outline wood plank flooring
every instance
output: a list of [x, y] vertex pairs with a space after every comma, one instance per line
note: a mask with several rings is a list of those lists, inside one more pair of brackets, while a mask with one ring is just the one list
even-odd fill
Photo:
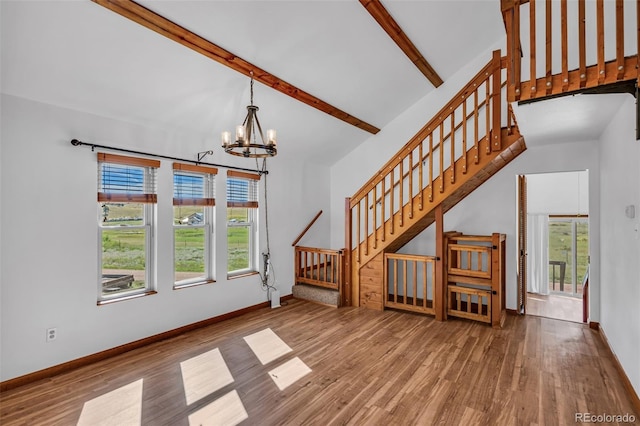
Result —
[[[391, 311], [376, 311], [358, 308], [333, 308], [292, 299], [287, 305], [275, 310], [263, 309], [139, 349], [45, 380], [5, 392], [0, 397], [0, 425], [76, 425], [85, 402], [142, 379], [141, 425], [188, 425], [189, 415], [236, 390], [248, 416], [241, 425], [419, 425], [442, 424], [488, 425], [574, 424], [576, 411], [594, 414], [632, 414], [639, 418], [623, 388], [620, 378], [597, 332], [584, 325], [532, 316], [524, 317], [508, 316], [504, 329], [495, 329], [483, 324], [457, 319], [437, 323], [432, 317]], [[191, 404], [186, 403], [180, 363], [218, 347], [235, 381]], [[263, 366], [243, 338], [269, 328], [293, 350]], [[313, 370], [281, 392], [267, 373], [287, 361], [296, 357]]]

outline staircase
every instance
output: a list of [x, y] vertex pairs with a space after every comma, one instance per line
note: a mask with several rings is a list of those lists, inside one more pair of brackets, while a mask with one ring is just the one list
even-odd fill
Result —
[[346, 208], [347, 221], [346, 246], [353, 248], [347, 251], [347, 275], [345, 287], [350, 290], [345, 303], [381, 310], [383, 306], [383, 274], [384, 254], [396, 251], [416, 236], [526, 149], [524, 141], [518, 130], [511, 110], [506, 101], [506, 78], [500, 53], [496, 51], [487, 65], [430, 121], [348, 201]]

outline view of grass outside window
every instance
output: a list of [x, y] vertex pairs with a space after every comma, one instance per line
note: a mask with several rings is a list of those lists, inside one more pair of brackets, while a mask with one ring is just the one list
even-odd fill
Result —
[[107, 296], [141, 288], [145, 288], [146, 246], [145, 204], [139, 203], [102, 203], [100, 207], [102, 252], [102, 296]]
[[549, 223], [549, 291], [576, 296], [582, 296], [582, 283], [588, 268], [589, 238], [588, 231], [588, 220], [578, 218], [564, 218], [558, 219], [550, 218]]
[[98, 302], [112, 300], [136, 294], [142, 294], [153, 288], [153, 248], [151, 231], [153, 227], [155, 207], [157, 201], [156, 188], [156, 170], [160, 165], [160, 161], [98, 152], [98, 223], [100, 247], [100, 275], [98, 283]]
[[257, 271], [256, 251], [257, 241], [257, 229], [258, 187], [259, 175], [233, 171], [227, 171], [227, 238], [228, 264], [227, 268], [228, 276], [240, 275]]
[[175, 279], [176, 283], [203, 280], [207, 279], [205, 272], [206, 256], [205, 246], [207, 241], [205, 233], [205, 207], [199, 206], [174, 206], [174, 215]]
[[173, 179], [174, 189], [173, 200], [174, 260], [175, 288], [196, 284], [213, 281], [213, 214], [215, 203], [215, 177], [217, 169], [204, 166], [174, 163], [173, 167], [174, 171]]

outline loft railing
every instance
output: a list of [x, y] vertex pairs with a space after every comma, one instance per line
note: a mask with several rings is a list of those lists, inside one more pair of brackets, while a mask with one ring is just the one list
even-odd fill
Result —
[[[357, 262], [394, 238], [394, 234], [401, 231], [406, 221], [425, 209], [432, 210], [435, 196], [438, 192], [443, 193], [465, 174], [470, 163], [478, 164], [483, 151], [487, 153], [502, 150], [501, 132], [502, 112], [504, 99], [501, 93], [503, 85], [501, 51], [495, 51], [491, 60], [480, 72], [352, 197], [347, 200], [346, 209], [347, 233], [346, 237], [347, 247], [355, 248], [353, 261]], [[515, 122], [510, 107], [506, 111], [508, 132], [512, 133]]]
[[593, 1], [579, 0], [575, 1], [559, 0], [501, 0], [507, 36], [508, 101], [521, 101], [573, 92], [622, 81], [636, 80], [638, 76], [638, 46], [640, 42], [640, 9], [637, 2], [619, 0], [611, 1], [597, 0]]

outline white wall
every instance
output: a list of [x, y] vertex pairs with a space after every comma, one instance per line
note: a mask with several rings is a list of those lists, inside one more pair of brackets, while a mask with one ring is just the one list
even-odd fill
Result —
[[[96, 306], [98, 244], [96, 194], [97, 186], [96, 154], [86, 147], [74, 147], [68, 142], [72, 139], [183, 158], [194, 158], [196, 152], [214, 147], [215, 155], [206, 161], [255, 168], [255, 161], [233, 158], [218, 151], [216, 140], [178, 131], [157, 130], [2, 94], [0, 159], [2, 254], [0, 261], [2, 381], [16, 377], [182, 326], [266, 301], [258, 275], [227, 281], [226, 276], [226, 257], [225, 208], [216, 207], [216, 283], [174, 291], [172, 257], [173, 250], [172, 223], [172, 178], [171, 161], [163, 161], [159, 171], [157, 218], [160, 225], [157, 234], [157, 294], [102, 306]], [[329, 183], [327, 167], [275, 158], [269, 160], [268, 194], [270, 245], [277, 283], [282, 295], [291, 294], [293, 263], [292, 242], [319, 209], [328, 210]], [[220, 168], [217, 186], [218, 206], [225, 206], [225, 170]], [[328, 245], [327, 233], [311, 232], [305, 241], [309, 244]], [[45, 343], [45, 328], [58, 327], [58, 338], [55, 342]], [[265, 251], [265, 226], [260, 227], [260, 251]], [[264, 224], [263, 178], [261, 182], [260, 213]]]
[[[600, 144], [600, 177], [601, 193], [600, 204], [601, 208], [600, 227], [602, 237], [601, 244], [601, 310], [600, 325], [604, 331], [613, 350], [638, 394], [640, 394], [640, 238], [639, 233], [640, 219], [640, 141], [635, 141], [635, 100], [629, 96], [601, 137]], [[632, 220], [624, 214], [627, 205], [635, 205], [636, 217]]]
[[577, 171], [575, 172], [547, 173], [531, 174], [527, 176], [527, 208], [529, 214], [573, 215], [578, 214], [588, 214], [589, 188], [587, 171]]

